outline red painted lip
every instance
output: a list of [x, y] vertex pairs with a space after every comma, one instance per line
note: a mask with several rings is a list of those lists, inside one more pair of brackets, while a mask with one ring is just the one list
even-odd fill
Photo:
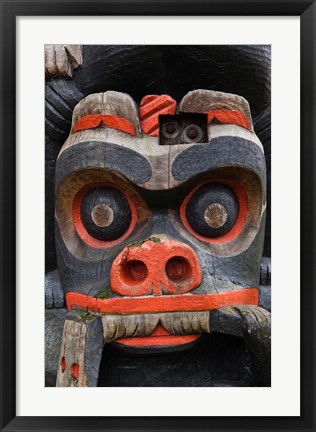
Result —
[[[91, 311], [106, 314], [125, 314], [156, 313], [186, 311], [206, 311], [218, 308], [223, 306], [249, 304], [250, 305], [258, 305], [258, 288], [245, 288], [247, 289], [231, 291], [215, 294], [207, 294], [199, 295], [189, 294], [161, 296], [126, 297], [106, 299], [100, 299], [74, 292], [70, 292], [66, 294], [66, 301], [68, 310], [75, 306]], [[150, 336], [118, 339], [116, 342], [123, 345], [134, 347], [151, 347], [183, 345], [194, 341], [200, 337], [200, 335], [186, 335], [180, 336], [173, 335], [158, 326]]]
[[250, 305], [258, 305], [258, 288], [247, 288], [242, 290], [237, 290], [214, 294], [189, 294], [161, 296], [126, 297], [106, 299], [100, 299], [74, 292], [70, 292], [66, 294], [66, 301], [68, 310], [70, 310], [75, 306], [80, 307], [87, 310], [105, 314], [131, 314], [188, 311], [205, 311], [215, 309], [223, 306], [249, 304]]
[[150, 336], [140, 337], [125, 338], [117, 339], [115, 342], [125, 346], [136, 347], [151, 347], [172, 346], [185, 345], [193, 342], [197, 340], [201, 336], [200, 334], [186, 335], [173, 335], [168, 332], [160, 326], [158, 325], [154, 331]]

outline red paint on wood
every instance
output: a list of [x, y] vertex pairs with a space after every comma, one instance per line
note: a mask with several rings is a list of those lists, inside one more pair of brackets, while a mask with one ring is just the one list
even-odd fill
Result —
[[102, 121], [107, 127], [121, 131], [135, 136], [136, 134], [134, 127], [130, 121], [124, 118], [113, 115], [99, 114], [95, 114], [91, 115], [85, 116], [78, 120], [73, 129], [73, 132], [77, 132], [77, 131], [96, 128], [100, 126]]
[[235, 124], [242, 127], [247, 129], [250, 130], [250, 126], [248, 121], [246, 117], [243, 113], [237, 111], [227, 110], [214, 110], [207, 112], [208, 118], [208, 123], [212, 122], [215, 118], [218, 122], [226, 124]]
[[117, 339], [116, 342], [127, 346], [137, 346], [141, 347], [150, 346], [171, 346], [187, 344], [197, 340], [200, 336], [199, 334], [191, 335], [173, 335], [165, 330], [161, 326], [157, 326], [153, 333], [149, 336]]
[[148, 103], [157, 98], [157, 95], [147, 95], [143, 97], [141, 101], [141, 106], [142, 104], [144, 105], [148, 104]]
[[80, 378], [79, 377], [80, 369], [79, 364], [75, 363], [73, 363], [70, 368], [70, 372], [72, 377], [76, 379]]
[[[154, 287], [154, 295], [161, 295], [161, 285], [170, 292], [176, 294], [181, 294], [192, 290], [198, 287], [201, 282], [202, 275], [200, 265], [197, 256], [191, 247], [183, 243], [173, 240], [165, 240], [158, 243], [151, 240], [148, 240], [139, 246], [127, 247], [117, 256], [112, 265], [110, 276], [110, 283], [112, 291], [121, 295], [132, 296], [140, 296], [148, 294]], [[147, 271], [143, 271], [141, 278], [135, 278], [131, 272], [131, 263], [136, 263], [145, 267]], [[181, 277], [179, 277], [179, 268], [176, 269], [177, 277], [175, 277], [175, 268], [170, 269], [168, 265], [174, 261], [181, 263], [186, 267], [181, 269]], [[174, 277], [171, 277], [171, 272]]]
[[100, 183], [92, 183], [79, 190], [75, 197], [73, 204], [72, 212], [74, 225], [77, 232], [81, 239], [91, 247], [96, 248], [102, 249], [107, 248], [114, 246], [118, 244], [124, 240], [131, 234], [135, 227], [138, 219], [137, 210], [135, 205], [133, 201], [125, 191], [119, 189], [124, 195], [127, 200], [130, 207], [132, 216], [131, 223], [127, 231], [119, 238], [115, 240], [111, 241], [103, 241], [95, 238], [90, 235], [86, 229], [82, 221], [81, 216], [81, 203], [85, 195], [91, 190], [102, 187], [107, 186]]
[[159, 336], [169, 336], [172, 334], [166, 330], [160, 325], [158, 325], [154, 330], [150, 336], [152, 337], [154, 336], [158, 337]]
[[[248, 200], [246, 192], [244, 188], [236, 181], [223, 179], [213, 180], [205, 182], [199, 185], [190, 192], [184, 200], [180, 208], [180, 216], [183, 224], [188, 231], [197, 238], [202, 241], [208, 243], [217, 244], [226, 242], [230, 241], [238, 235], [242, 230], [245, 224], [246, 219], [248, 210]], [[237, 197], [239, 205], [239, 212], [236, 221], [234, 225], [230, 231], [224, 235], [216, 238], [210, 238], [200, 235], [194, 231], [188, 222], [185, 214], [187, 205], [190, 199], [195, 192], [202, 186], [207, 183], [219, 183], [227, 185], [231, 187], [235, 193]]]
[[198, 294], [200, 295], [189, 294], [166, 296], [128, 297], [122, 298], [100, 299], [74, 292], [67, 292], [66, 297], [67, 307], [69, 311], [75, 306], [100, 313], [119, 314], [157, 313], [164, 312], [187, 311], [206, 311], [218, 308], [223, 306], [238, 305], [258, 305], [258, 288], [249, 288], [241, 290], [236, 290], [213, 294]]
[[176, 101], [168, 95], [147, 95], [141, 100], [140, 107], [140, 116], [142, 128], [143, 132], [151, 136], [159, 136], [159, 115], [164, 114], [175, 114], [176, 110]]
[[66, 369], [66, 361], [64, 356], [63, 356], [60, 363], [61, 371], [63, 374]]

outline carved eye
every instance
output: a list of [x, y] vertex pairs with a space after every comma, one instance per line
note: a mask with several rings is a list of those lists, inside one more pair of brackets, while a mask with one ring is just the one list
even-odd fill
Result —
[[109, 241], [115, 240], [122, 236], [127, 231], [131, 224], [132, 218], [132, 213], [128, 202], [123, 193], [112, 187], [104, 187], [90, 191], [85, 195], [81, 202], [80, 210], [82, 223], [89, 234], [98, 240]]
[[162, 125], [162, 131], [163, 135], [167, 138], [174, 138], [178, 136], [180, 132], [180, 127], [177, 121], [173, 120], [168, 120], [167, 122]]
[[217, 183], [207, 183], [195, 191], [187, 203], [185, 210], [185, 216], [189, 225], [195, 233], [201, 236], [209, 238], [218, 238], [228, 233], [236, 223], [239, 211], [239, 206], [237, 197], [231, 188], [225, 185]]
[[188, 124], [183, 131], [183, 141], [187, 143], [195, 143], [200, 142], [203, 136], [203, 132], [200, 126], [192, 124]]

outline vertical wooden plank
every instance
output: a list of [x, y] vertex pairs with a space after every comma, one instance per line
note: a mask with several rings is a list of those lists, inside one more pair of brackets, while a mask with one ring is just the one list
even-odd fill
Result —
[[56, 386], [59, 387], [84, 387], [97, 386], [98, 376], [103, 346], [103, 330], [101, 320], [98, 316], [95, 316], [84, 311], [76, 310], [67, 314], [67, 318], [65, 321], [60, 352]]

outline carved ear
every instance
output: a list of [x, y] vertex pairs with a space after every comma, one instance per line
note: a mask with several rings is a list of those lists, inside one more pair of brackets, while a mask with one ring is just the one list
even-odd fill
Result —
[[179, 111], [181, 112], [208, 113], [208, 121], [210, 122], [214, 119], [221, 123], [232, 124], [236, 124], [253, 131], [253, 126], [250, 109], [248, 102], [242, 96], [221, 92], [199, 89], [191, 91], [184, 96], [179, 105]]
[[108, 92], [92, 94], [88, 96], [78, 103], [73, 112], [72, 125], [72, 131], [88, 128], [94, 128], [100, 126], [102, 121], [105, 125], [114, 129], [118, 129], [133, 134], [131, 135], [141, 136], [137, 107], [135, 101], [128, 95], [124, 93], [113, 91], [106, 91]]
[[148, 95], [144, 97], [141, 101], [140, 106], [140, 112], [141, 124], [143, 132], [151, 136], [159, 136], [159, 115], [164, 114], [175, 114], [177, 105], [176, 101], [168, 95], [162, 94], [164, 95]]

